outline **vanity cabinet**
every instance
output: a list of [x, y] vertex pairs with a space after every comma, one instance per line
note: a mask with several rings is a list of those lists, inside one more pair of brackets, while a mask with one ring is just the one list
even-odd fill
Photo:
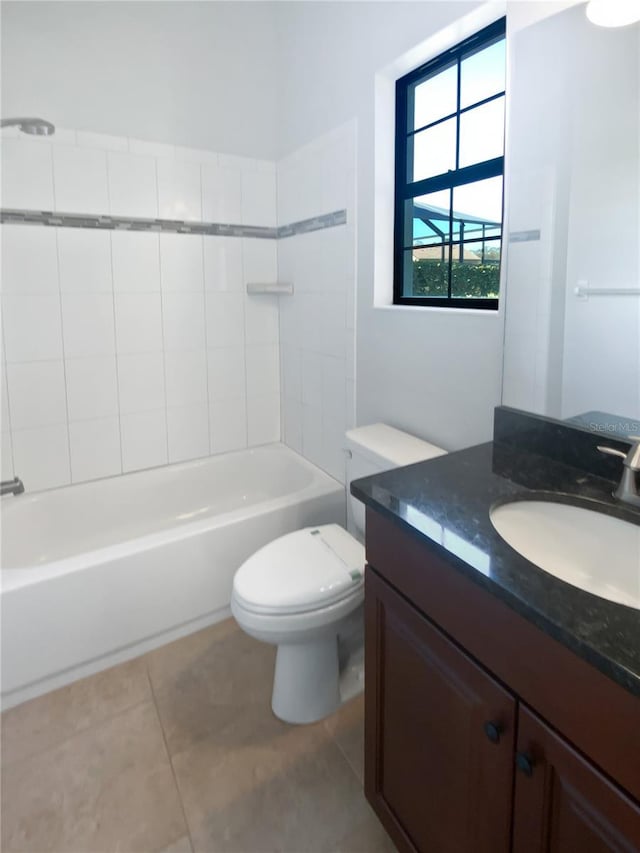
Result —
[[[592, 684], [582, 668], [593, 669], [431, 553], [429, 547], [367, 509], [366, 639], [365, 792], [400, 853], [595, 853], [640, 851], [640, 700], [594, 670]], [[529, 629], [540, 635], [541, 643], [531, 647]]]

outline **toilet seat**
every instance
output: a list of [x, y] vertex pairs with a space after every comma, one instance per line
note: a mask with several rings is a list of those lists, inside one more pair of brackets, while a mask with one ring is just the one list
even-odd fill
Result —
[[347, 599], [360, 597], [363, 584], [365, 556], [364, 547], [337, 523], [302, 529], [278, 538], [257, 551], [237, 571], [234, 579], [233, 594], [237, 602], [244, 610], [258, 614], [270, 615], [303, 613], [326, 608]]

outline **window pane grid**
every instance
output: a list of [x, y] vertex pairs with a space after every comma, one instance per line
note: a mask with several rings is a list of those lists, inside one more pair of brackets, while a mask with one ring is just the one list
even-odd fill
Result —
[[[502, 181], [498, 197], [494, 179], [501, 178], [504, 170], [503, 132], [498, 125], [505, 108], [477, 116], [469, 128], [491, 124], [486, 134], [466, 133], [463, 166], [461, 167], [461, 134], [465, 133], [461, 118], [506, 96], [504, 86], [498, 85], [505, 72], [498, 61], [504, 56], [504, 20], [478, 34], [471, 49], [466, 42], [429, 64], [430, 74], [419, 68], [398, 83], [396, 187], [396, 250], [394, 300], [414, 304], [437, 304], [455, 307], [497, 307], [502, 240]], [[432, 138], [423, 132], [454, 120], [456, 133]], [[425, 118], [438, 115], [436, 108], [448, 99], [449, 108], [440, 117], [415, 127], [418, 116]], [[450, 112], [453, 102], [453, 72], [454, 67], [456, 112]], [[420, 106], [416, 106], [415, 92], [421, 85]], [[458, 200], [456, 211], [455, 189], [465, 187]], [[448, 167], [446, 149], [451, 144], [450, 163]], [[501, 154], [488, 160], [480, 158], [497, 152]], [[493, 187], [486, 199], [484, 185]], [[435, 202], [423, 198], [430, 195], [439, 199]], [[434, 94], [435, 106], [426, 98]], [[449, 196], [448, 206], [439, 196]], [[479, 57], [472, 64], [463, 64], [474, 57]], [[429, 174], [429, 169], [438, 169], [439, 174]]]

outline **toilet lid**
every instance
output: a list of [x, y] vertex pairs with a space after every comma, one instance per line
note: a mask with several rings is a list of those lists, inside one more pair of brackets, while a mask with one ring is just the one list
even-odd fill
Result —
[[344, 529], [336, 524], [302, 529], [278, 538], [257, 551], [237, 571], [234, 578], [234, 594], [246, 608], [264, 612], [301, 612], [329, 605], [353, 593], [363, 585], [365, 554], [364, 547]]

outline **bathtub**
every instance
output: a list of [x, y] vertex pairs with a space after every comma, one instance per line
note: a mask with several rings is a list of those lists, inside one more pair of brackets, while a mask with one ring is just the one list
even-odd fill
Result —
[[132, 657], [229, 616], [233, 573], [252, 552], [276, 537], [309, 524], [345, 523], [345, 487], [283, 445], [276, 444], [44, 492], [2, 498], [2, 570], [0, 574], [2, 704], [5, 708]]

